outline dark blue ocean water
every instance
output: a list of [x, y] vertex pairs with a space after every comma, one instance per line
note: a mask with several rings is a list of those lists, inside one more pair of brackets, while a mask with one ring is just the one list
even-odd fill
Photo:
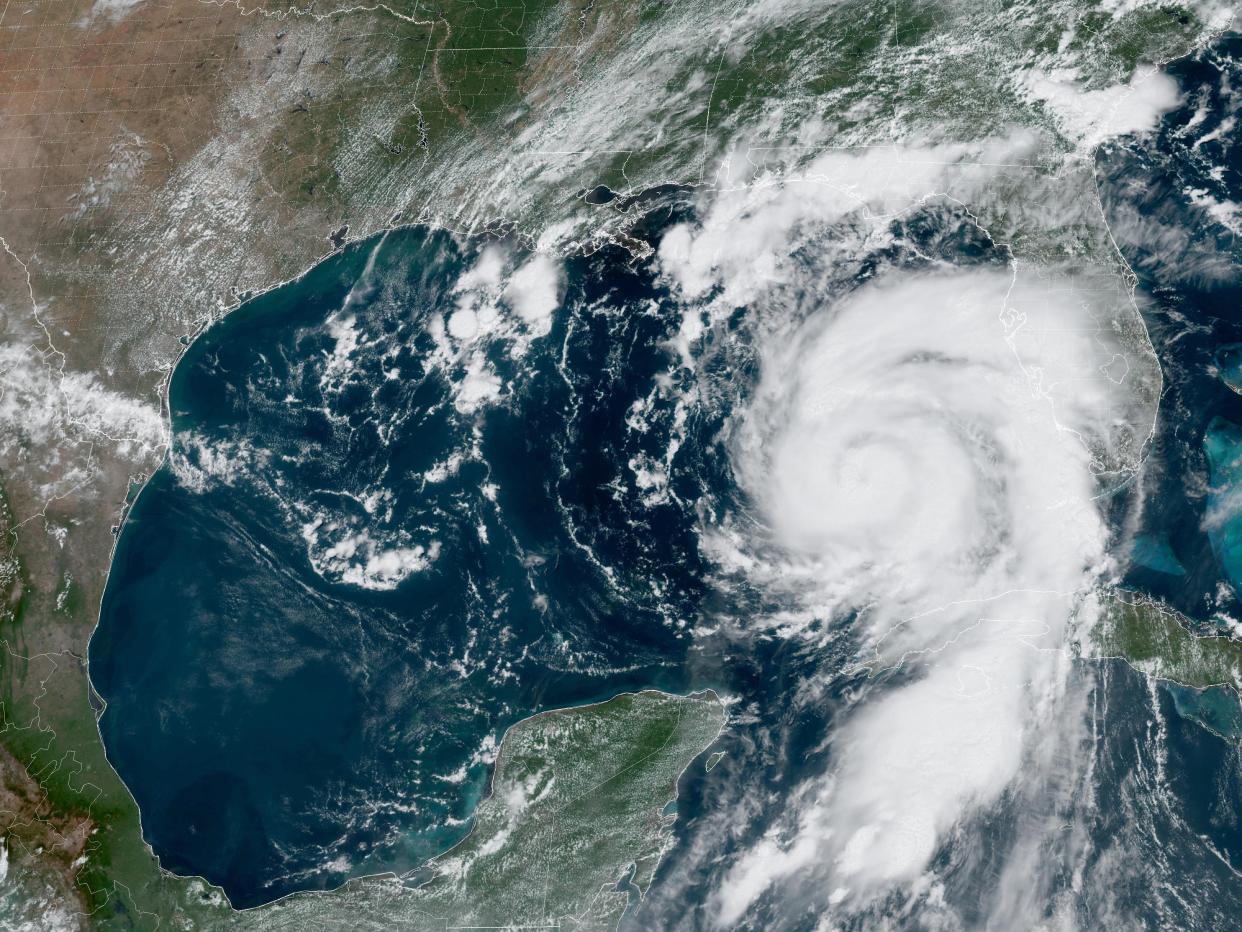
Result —
[[[1168, 115], [1153, 138], [1116, 144], [1098, 154], [1097, 173], [1103, 207], [1123, 254], [1137, 275], [1137, 295], [1164, 373], [1165, 389], [1151, 452], [1138, 486], [1142, 503], [1136, 524], [1121, 532], [1119, 546], [1133, 557], [1122, 584], [1167, 600], [1190, 618], [1203, 634], [1241, 633], [1242, 605], [1242, 376], [1242, 251], [1235, 232], [1242, 217], [1242, 150], [1235, 121], [1242, 106], [1242, 36], [1227, 35], [1203, 52], [1168, 66], [1183, 90], [1183, 106]], [[1242, 904], [1237, 872], [1242, 866], [1242, 708], [1234, 691], [1222, 688], [1198, 691], [1167, 684], [1147, 688], [1121, 663], [1105, 671], [1100, 705], [1111, 727], [1101, 745], [1100, 787], [1110, 793], [1111, 814], [1101, 810], [1094, 829], [1101, 840], [1129, 836], [1155, 876], [1166, 876], [1165, 891], [1134, 881], [1125, 890], [1134, 915], [1162, 927], [1235, 927]]]
[[1238, 39], [1229, 37], [1204, 54], [1171, 64], [1169, 70], [1182, 86], [1186, 104], [1166, 118], [1159, 133], [1149, 141], [1112, 146], [1099, 155], [1097, 170], [1103, 204], [1123, 253], [1138, 275], [1138, 297], [1163, 369], [1165, 387], [1159, 423], [1142, 489], [1144, 504], [1128, 584], [1161, 595], [1191, 617], [1205, 619], [1215, 613], [1240, 614], [1233, 587], [1242, 587], [1242, 563], [1237, 552], [1242, 534], [1228, 495], [1242, 483], [1235, 461], [1242, 450], [1242, 395], [1237, 390], [1238, 343], [1242, 338], [1242, 283], [1234, 234], [1201, 206], [1210, 200], [1229, 205], [1242, 197], [1242, 151], [1233, 150], [1238, 135], [1231, 125], [1240, 103], [1235, 97]]
[[[629, 463], [637, 455], [665, 456], [672, 413], [655, 397], [641, 436], [625, 423], [668, 366], [673, 319], [629, 310], [660, 300], [649, 278], [609, 250], [568, 264], [561, 315], [519, 359], [508, 342], [487, 352], [508, 396], [483, 412], [461, 412], [453, 401], [466, 364], [437, 360], [432, 317], [454, 305], [453, 287], [488, 244], [418, 229], [351, 246], [298, 281], [254, 300], [194, 341], [171, 381], [174, 457], [144, 488], [124, 525], [91, 654], [91, 678], [108, 705], [101, 724], [110, 757], [141, 804], [146, 835], [167, 868], [221, 883], [237, 906], [249, 906], [297, 889], [326, 887], [365, 870], [409, 868], [461, 838], [487, 775], [489, 744], [512, 722], [545, 707], [576, 704], [637, 687], [688, 688], [685, 627], [704, 598], [689, 503], [703, 499], [699, 484], [728, 470], [712, 438], [719, 425], [697, 416], [683, 427], [691, 489], [674, 476], [666, 503], [643, 502]], [[400, 579], [386, 570], [350, 577], [376, 554], [421, 551], [429, 565]]]
[[[90, 657], [93, 683], [109, 704], [100, 724], [110, 758], [140, 803], [146, 837], [167, 868], [220, 883], [239, 908], [381, 869], [409, 870], [463, 836], [485, 782], [495, 741], [507, 725], [540, 709], [585, 702], [628, 689], [718, 687], [747, 704], [735, 754], [711, 772], [688, 774], [683, 823], [759, 783], [771, 791], [769, 818], [780, 814], [779, 792], [825, 766], [824, 737], [840, 703], [791, 708], [788, 697], [827, 663], [839, 668], [850, 656], [782, 642], [688, 635], [690, 630], [781, 608], [739, 579], [722, 585], [699, 552], [697, 529], [720, 513], [746, 510], [730, 471], [721, 428], [756, 379], [744, 309], [708, 337], [695, 374], [678, 365], [673, 341], [681, 324], [657, 282], [653, 265], [614, 248], [568, 261], [552, 331], [521, 348], [497, 339], [484, 356], [502, 386], [500, 400], [469, 412], [457, 403], [473, 362], [443, 355], [443, 319], [458, 301], [461, 277], [491, 248], [523, 252], [513, 244], [411, 229], [352, 246], [295, 282], [252, 301], [195, 340], [171, 380], [174, 453], [138, 496], [123, 527]], [[1000, 264], [1005, 259], [961, 214], [935, 207], [898, 225], [895, 246], [823, 277], [825, 290], [848, 291], [886, 265], [915, 266], [939, 259]], [[399, 579], [358, 570], [371, 556], [398, 550], [423, 554], [428, 565]], [[686, 211], [679, 191], [650, 219], [650, 240]], [[765, 765], [750, 753], [774, 737], [786, 748]], [[654, 486], [638, 477], [663, 465], [669, 482]]]
[[[933, 909], [922, 915], [904, 892], [841, 924], [842, 928], [985, 928], [1015, 893], [997, 880], [1011, 862], [1021, 865], [1020, 895], [1031, 896], [1051, 927], [1162, 929], [1238, 928], [1242, 902], [1242, 705], [1232, 689], [1195, 690], [1149, 681], [1120, 661], [1075, 665], [1068, 689], [1087, 696], [1088, 720], [1081, 742], [1068, 748], [1066, 770], [966, 821], [932, 861], [951, 919]], [[1242, 252], [1232, 229], [1220, 222], [1242, 198], [1242, 101], [1242, 37], [1228, 34], [1202, 53], [1168, 66], [1185, 97], [1151, 138], [1121, 141], [1098, 153], [1096, 168], [1102, 204], [1121, 251], [1136, 274], [1136, 296], [1164, 372], [1165, 390], [1147, 464], [1134, 483], [1116, 493], [1115, 546], [1125, 568], [1122, 585], [1166, 599], [1190, 617], [1204, 633], [1219, 633], [1242, 615]], [[683, 784], [677, 847], [631, 928], [711, 928], [710, 895], [727, 881], [720, 866], [779, 821], [776, 807], [746, 805], [765, 791], [786, 805], [800, 780], [830, 768], [833, 756], [817, 744], [860, 683], [844, 682], [809, 703], [780, 706], [775, 697], [797, 694], [832, 658], [801, 656], [794, 645], [761, 644], [747, 664], [730, 667], [738, 694], [753, 702], [756, 722], [735, 726], [722, 765]], [[808, 930], [821, 927], [828, 890], [812, 882], [763, 902], [747, 928]], [[913, 222], [936, 238], [954, 229], [952, 218], [922, 215]], [[951, 262], [976, 261], [987, 253], [958, 242], [944, 253]], [[1036, 839], [1037, 849], [1024, 853], [1025, 839]]]
[[[175, 453], [141, 492], [123, 526], [90, 657], [91, 680], [109, 704], [100, 724], [110, 758], [140, 804], [146, 837], [169, 870], [206, 876], [242, 907], [382, 869], [408, 870], [465, 835], [502, 729], [530, 713], [642, 687], [716, 687], [737, 699], [721, 762], [709, 773], [692, 766], [682, 781], [677, 838], [652, 892], [627, 921], [632, 928], [707, 928], [709, 898], [735, 854], [787, 816], [794, 787], [830, 769], [832, 722], [868, 684], [851, 677], [816, 686], [852, 658], [848, 637], [832, 646], [741, 634], [737, 620], [783, 608], [739, 579], [722, 579], [700, 554], [696, 529], [748, 506], [732, 476], [721, 430], [756, 381], [746, 308], [707, 336], [696, 374], [678, 366], [673, 340], [680, 326], [650, 263], [615, 248], [566, 261], [550, 332], [524, 340], [497, 337], [471, 358], [445, 353], [444, 320], [460, 300], [460, 280], [492, 248], [526, 259], [519, 244], [409, 229], [348, 247], [298, 280], [254, 300], [195, 339], [169, 385]], [[1136, 270], [1146, 318], [1166, 375], [1166, 396], [1148, 470], [1118, 501], [1118, 548], [1134, 557], [1125, 584], [1164, 597], [1209, 629], [1242, 612], [1230, 583], [1242, 525], [1230, 521], [1228, 491], [1242, 402], [1228, 382], [1241, 380], [1242, 290], [1230, 233], [1194, 206], [1202, 191], [1242, 202], [1231, 131], [1203, 142], [1236, 108], [1238, 39], [1228, 38], [1207, 54], [1172, 66], [1188, 97], [1154, 140], [1115, 145], [1098, 157], [1102, 200], [1123, 251]], [[1239, 782], [1236, 697], [1157, 688], [1116, 663], [1077, 672], [1094, 690], [1099, 727], [1090, 797], [1109, 803], [1065, 811], [1100, 841], [1079, 882], [1066, 866], [1053, 893], [1081, 884], [1115, 892], [1138, 918], [1226, 919], [1242, 907], [1225, 860], [1242, 866], [1242, 834], [1231, 807]], [[821, 303], [887, 269], [913, 269], [932, 261], [1002, 265], [1007, 257], [957, 211], [934, 204], [894, 225], [892, 246], [823, 272]], [[990, 880], [1031, 817], [1013, 798], [938, 856], [948, 898], [968, 920], [988, 915]], [[1112, 878], [1107, 852], [1122, 842], [1216, 892], [1169, 907], [1144, 877]], [[814, 928], [828, 890], [806, 902], [761, 905], [762, 928]], [[686, 192], [664, 189], [642, 235], [650, 240], [693, 208]], [[494, 376], [498, 400], [471, 411], [460, 399], [481, 359]], [[1101, 922], [1103, 898], [1083, 897], [1080, 919]], [[668, 485], [638, 480], [662, 465]]]

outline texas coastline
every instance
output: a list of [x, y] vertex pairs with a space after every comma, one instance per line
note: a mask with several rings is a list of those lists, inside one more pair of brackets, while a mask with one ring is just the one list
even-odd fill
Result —
[[[360, 274], [373, 251], [391, 237], [440, 234], [445, 231], [418, 223], [393, 227], [354, 241], [344, 240], [295, 276], [263, 290], [240, 295], [237, 303], [207, 320], [183, 340], [183, 348], [162, 383], [161, 396], [168, 440], [161, 465], [147, 476], [137, 476], [117, 524], [100, 613], [109, 598], [118, 561], [140, 533], [142, 510], [157, 479], [168, 472], [178, 427], [178, 388], [186, 361], [192, 359], [205, 340], [217, 338], [256, 317], [290, 311], [281, 307], [281, 298], [329, 266], [341, 265], [345, 274]], [[722, 678], [698, 676], [692, 682], [635, 682], [622, 689], [601, 689], [576, 696], [572, 701], [549, 708], [537, 708], [505, 722], [497, 731], [497, 755], [511, 732], [543, 717], [586, 709], [625, 695], [647, 690], [687, 698], [728, 695], [729, 691]], [[325, 895], [362, 880], [395, 878], [416, 866], [402, 864], [399, 870], [361, 871], [328, 888], [295, 890], [250, 907], [229, 907], [239, 915], [310, 893]], [[98, 691], [90, 671], [101, 629], [98, 623], [92, 634], [86, 661], [87, 677], [92, 701], [96, 706], [95, 723], [109, 763], [132, 797], [128, 784], [117, 769], [101, 724], [108, 707], [107, 699]], [[155, 855], [163, 874], [202, 881], [230, 902], [226, 892], [199, 874], [176, 871], [164, 866], [164, 861], [148, 839], [145, 816], [139, 808], [144, 845]], [[471, 814], [490, 796], [495, 764], [488, 765], [485, 785], [476, 785], [467, 802]], [[466, 841], [473, 829], [473, 819], [467, 817], [457, 837], [421, 863], [446, 856]], [[497, 239], [487, 234], [447, 233], [476, 240]], [[686, 763], [678, 780], [701, 758], [701, 754]]]

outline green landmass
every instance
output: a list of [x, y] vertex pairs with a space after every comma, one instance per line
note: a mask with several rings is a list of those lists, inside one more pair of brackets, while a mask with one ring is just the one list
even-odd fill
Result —
[[1242, 643], [1227, 635], [1201, 630], [1205, 628], [1158, 600], [1122, 590], [1100, 594], [1096, 620], [1083, 639], [1081, 655], [1091, 659], [1121, 659], [1138, 671], [1162, 681], [1179, 715], [1229, 742], [1242, 744]]
[[268, 930], [323, 929], [442, 930], [447, 927], [615, 929], [633, 894], [645, 893], [669, 844], [674, 816], [662, 812], [676, 797], [679, 775], [714, 742], [724, 723], [724, 708], [713, 692], [682, 696], [647, 691], [619, 696], [596, 705], [546, 712], [521, 721], [507, 732], [499, 751], [490, 795], [479, 805], [469, 837], [410, 878], [362, 879], [329, 894], [294, 895], [269, 906], [234, 916], [233, 927]]
[[1140, 672], [1187, 687], [1198, 689], [1224, 686], [1242, 694], [1242, 643], [1224, 635], [1196, 633], [1190, 620], [1161, 602], [1131, 593], [1116, 591], [1099, 596], [1097, 616], [1082, 645], [1082, 656], [1095, 659], [1120, 658]]
[[[1014, 81], [1026, 69], [1072, 68], [1089, 88], [1127, 79], [1135, 64], [1184, 54], [1206, 33], [1196, 7], [1173, 4], [1110, 5], [1088, 1], [958, 3], [852, 0], [816, 10], [791, 2], [788, 15], [723, 17], [711, 3], [449, 0], [369, 5], [136, 4], [109, 43], [137, 56], [187, 34], [194, 38], [167, 77], [132, 88], [112, 74], [82, 112], [125, 114], [114, 136], [71, 137], [71, 150], [110, 153], [136, 132], [147, 141], [130, 186], [76, 214], [64, 197], [106, 167], [36, 152], [34, 176], [7, 175], [5, 246], [14, 250], [0, 273], [11, 312], [5, 339], [42, 348], [32, 374], [95, 373], [118, 396], [153, 399], [187, 332], [236, 303], [236, 295], [287, 279], [328, 249], [326, 235], [348, 221], [351, 240], [400, 222], [423, 220], [469, 231], [511, 223], [532, 234], [559, 222], [584, 244], [617, 239], [641, 219], [642, 210], [585, 206], [575, 193], [601, 183], [631, 195], [663, 182], [696, 183], [731, 148], [759, 168], [803, 165], [830, 139], [835, 146], [885, 145], [911, 138], [978, 139], [1009, 126], [1050, 127], [1046, 107]], [[205, 928], [233, 917], [218, 889], [164, 873], [142, 839], [137, 806], [104, 757], [82, 658], [95, 621], [119, 510], [129, 486], [158, 464], [158, 456], [77, 422], [66, 401], [55, 436], [0, 436], [0, 467], [14, 507], [4, 513], [0, 573], [0, 811], [11, 881], [22, 871], [77, 894], [83, 923], [100, 928]], [[1111, 255], [1112, 243], [1098, 219], [1090, 167], [1069, 178], [1050, 153], [1038, 178], [1020, 166], [998, 180], [993, 203], [972, 205], [993, 232], [1027, 256]], [[354, 883], [338, 893], [294, 899], [253, 916], [319, 928], [354, 928], [384, 902], [409, 911], [414, 896], [437, 916], [466, 894], [441, 876], [421, 892], [393, 882]], [[1109, 653], [1190, 681], [1237, 674], [1225, 649], [1147, 633], [1136, 617], [1111, 623]], [[504, 888], [517, 874], [486, 881], [490, 856], [470, 862], [471, 890]], [[1081, 210], [1050, 217], [1052, 193]], [[461, 864], [468, 846], [438, 862]], [[71, 70], [51, 56], [52, 78]], [[42, 343], [53, 320], [57, 349]], [[58, 400], [55, 378], [41, 395]], [[565, 893], [565, 916], [580, 901]], [[17, 313], [30, 300], [31, 321]]]

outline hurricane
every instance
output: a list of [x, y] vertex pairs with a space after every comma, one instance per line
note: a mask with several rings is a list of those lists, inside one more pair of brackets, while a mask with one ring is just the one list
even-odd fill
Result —
[[[764, 826], [721, 876], [713, 897], [715, 924], [732, 928], [764, 902], [815, 902], [837, 916], [860, 914], [898, 889], [927, 905], [940, 881], [930, 864], [968, 820], [1068, 762], [1082, 778], [1091, 756], [1073, 742], [1088, 720], [1083, 689], [1071, 686], [1070, 637], [1086, 597], [1116, 575], [1109, 510], [1135, 470], [1152, 431], [1161, 372], [1144, 341], [1125, 338], [1142, 324], [1123, 275], [1075, 263], [1022, 261], [961, 206], [979, 179], [980, 152], [929, 149], [828, 155], [797, 184], [720, 198], [701, 221], [666, 233], [660, 255], [676, 293], [704, 320], [720, 319], [736, 301], [745, 300], [758, 373], [751, 393], [730, 415], [723, 435], [740, 500], [702, 524], [701, 541], [725, 590], [752, 593], [752, 608], [728, 619], [738, 638], [766, 636], [814, 658], [793, 704], [819, 702], [829, 709], [824, 762], [787, 790], [796, 803], [757, 819]], [[1032, 140], [1016, 136], [987, 146], [989, 160], [1031, 153]], [[945, 189], [941, 197], [909, 199], [909, 186]], [[775, 241], [787, 255], [764, 252]]]
[[[1059, 654], [1075, 604], [1106, 575], [1108, 531], [1096, 499], [1101, 484], [1090, 447], [1105, 444], [1122, 403], [1120, 386], [1091, 363], [1107, 350], [1072, 279], [1045, 279], [1035, 288], [1016, 288], [1015, 276], [999, 270], [942, 270], [876, 279], [845, 299], [812, 312], [792, 339], [774, 346], [764, 357], [764, 373], [730, 449], [740, 482], [754, 503], [764, 548], [745, 569], [762, 584], [791, 590], [808, 618], [851, 619], [861, 660], [878, 675], [899, 670], [898, 682], [854, 709], [833, 739], [842, 763], [826, 776], [791, 848], [774, 858], [773, 845], [761, 845], [743, 860], [721, 905], [723, 921], [733, 921], [756, 888], [812, 859], [821, 864], [838, 902], [919, 875], [942, 837], [969, 809], [992, 804], [1018, 772], [1033, 732], [1056, 723], [1065, 664]], [[1042, 380], [1053, 359], [1087, 363], [1071, 383]], [[1038, 333], [1029, 332], [1023, 305], [1038, 306]]]
[[[523, 237], [407, 227], [359, 244], [197, 338], [170, 385], [174, 443], [167, 465], [142, 492], [121, 542], [92, 655], [93, 679], [108, 705], [100, 726], [162, 860], [221, 885], [235, 904], [255, 905], [386, 871], [413, 882], [431, 858], [466, 842], [505, 727], [632, 689], [712, 690], [730, 710], [711, 766], [683, 771], [655, 883], [624, 921], [641, 929], [1078, 925], [1085, 891], [1105, 886], [1102, 846], [1079, 826], [1101, 819], [1099, 773], [1119, 765], [1097, 738], [1115, 684], [1079, 663], [1084, 636], [1128, 566], [1123, 544], [1139, 519], [1163, 383], [1134, 276], [1091, 198], [1040, 197], [1068, 185], [1094, 191], [1090, 163], [1053, 159], [1046, 137], [1015, 128], [975, 142], [824, 148], [794, 169], [748, 155], [725, 163], [712, 186], [672, 186], [653, 195], [632, 242], [569, 255]], [[1136, 130], [1174, 102], [1166, 82], [1143, 73], [1149, 91], [1121, 101], [1086, 98]], [[1082, 238], [1074, 250], [1055, 237], [1015, 242], [996, 190], [1022, 190], [1029, 217]], [[294, 760], [312, 744], [315, 765], [273, 766], [273, 747]], [[174, 588], [184, 610], [172, 626], [164, 616]], [[195, 585], [205, 561], [223, 591]], [[1137, 845], [1107, 856], [1129, 864]], [[187, 819], [191, 798], [211, 802]]]

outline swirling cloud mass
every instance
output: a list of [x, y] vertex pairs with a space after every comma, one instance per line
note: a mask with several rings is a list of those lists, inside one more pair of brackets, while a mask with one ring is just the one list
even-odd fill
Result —
[[[747, 508], [703, 528], [702, 545], [726, 574], [742, 578], [787, 608], [741, 623], [793, 640], [847, 639], [856, 653], [854, 665], [824, 677], [870, 672], [869, 684], [833, 728], [830, 769], [802, 783], [786, 813], [736, 858], [714, 896], [717, 924], [733, 928], [764, 896], [814, 885], [828, 922], [900, 887], [931, 897], [933, 858], [954, 827], [999, 800], [1050, 735], [1083, 716], [1067, 689], [1066, 636], [1080, 601], [1110, 573], [1110, 533], [1099, 495], [1131, 466], [1151, 428], [1159, 372], [1148, 349], [1123, 335], [1138, 313], [1116, 270], [1014, 258], [973, 264], [943, 261], [879, 265], [864, 284], [827, 288], [830, 264], [885, 248], [892, 218], [945, 201], [969, 200], [987, 179], [974, 171], [984, 152], [1022, 152], [1030, 140], [1016, 137], [976, 151], [884, 152], [886, 162], [919, 162], [917, 172], [875, 172], [864, 185], [866, 155], [834, 155], [819, 166], [828, 196], [780, 187], [718, 204], [699, 228], [679, 227], [667, 235], [661, 255], [668, 278], [696, 314], [718, 318], [742, 297], [756, 309], [760, 376], [745, 410], [734, 416], [727, 448]], [[840, 200], [830, 170], [847, 167], [851, 205]]]
[[[787, 563], [781, 575], [798, 579], [807, 605], [832, 618], [853, 618], [878, 665], [911, 667], [909, 681], [862, 705], [834, 739], [842, 762], [801, 831], [816, 842], [804, 855], [826, 862], [838, 900], [896, 880], [913, 880], [930, 861], [939, 838], [969, 807], [993, 802], [1019, 770], [1028, 731], [1041, 727], [1059, 687], [1057, 655], [1073, 605], [1099, 578], [1108, 534], [1095, 500], [1097, 482], [1084, 436], [1101, 436], [1117, 408], [1116, 387], [1102, 372], [1075, 385], [1075, 421], [1060, 424], [1050, 389], [1038, 383], [1039, 358], [1023, 358], [1005, 324], [1014, 278], [996, 271], [956, 271], [868, 285], [858, 294], [811, 317], [795, 340], [773, 351], [765, 380], [734, 447], [735, 466]], [[1041, 302], [1042, 332], [1032, 345], [1049, 359], [1094, 356], [1094, 329], [1071, 282], [1063, 280], [1023, 297]], [[735, 918], [758, 873], [770, 873], [770, 853], [763, 844], [737, 867], [737, 888], [721, 904], [726, 919]]]

